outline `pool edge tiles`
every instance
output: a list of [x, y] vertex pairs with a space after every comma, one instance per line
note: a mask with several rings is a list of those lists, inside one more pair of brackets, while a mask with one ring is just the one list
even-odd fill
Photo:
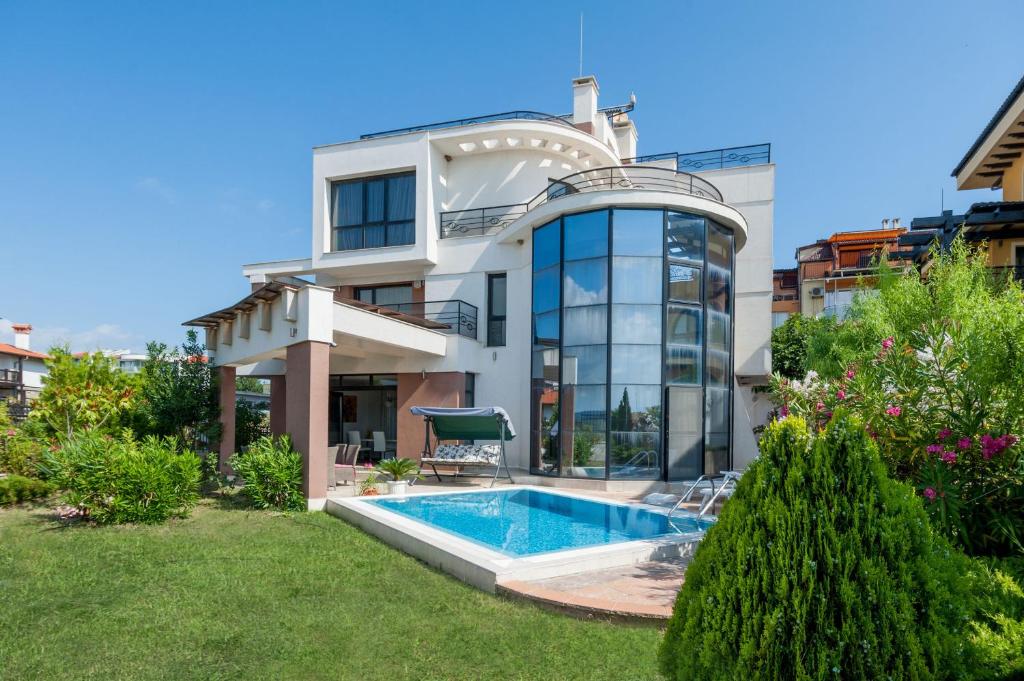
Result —
[[[392, 546], [483, 590], [494, 593], [497, 583], [507, 580], [526, 580], [560, 576], [654, 560], [669, 560], [690, 557], [703, 532], [659, 536], [654, 538], [554, 551], [518, 557], [513, 557], [402, 514], [387, 510], [364, 496], [329, 500], [325, 511], [357, 526]], [[525, 485], [518, 485], [493, 492], [527, 489], [617, 506], [628, 505], [564, 491]], [[424, 495], [456, 494], [474, 494], [480, 489], [452, 492], [425, 492]], [[644, 507], [656, 514], [660, 510]]]

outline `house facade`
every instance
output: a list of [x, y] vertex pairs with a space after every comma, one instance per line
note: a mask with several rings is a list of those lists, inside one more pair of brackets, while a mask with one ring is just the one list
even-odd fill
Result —
[[31, 324], [12, 324], [14, 335], [14, 344], [0, 343], [0, 408], [5, 402], [13, 418], [20, 419], [26, 416], [32, 400], [36, 398], [42, 390], [44, 377], [49, 373], [45, 361], [49, 359], [48, 355], [31, 350], [30, 345]]
[[207, 349], [220, 374], [224, 456], [233, 452], [235, 375], [252, 375], [271, 379], [271, 431], [290, 434], [304, 459], [306, 493], [314, 507], [326, 494], [326, 447], [356, 440], [376, 455], [418, 458], [424, 446], [422, 420], [408, 412], [411, 406], [503, 406], [521, 433], [507, 448], [512, 467], [541, 481], [584, 480], [589, 485], [659, 485], [743, 466], [756, 455], [751, 388], [765, 382], [770, 371], [774, 173], [768, 145], [683, 154], [638, 155], [638, 130], [629, 116], [635, 103], [601, 108], [594, 77], [573, 80], [573, 112], [562, 117], [521, 111], [364, 135], [360, 139], [313, 149], [311, 258], [244, 265], [252, 290], [243, 300], [185, 322], [206, 329]]

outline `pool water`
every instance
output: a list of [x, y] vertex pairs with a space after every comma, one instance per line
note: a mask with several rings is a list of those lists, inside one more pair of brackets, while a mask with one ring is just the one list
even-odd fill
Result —
[[442, 494], [415, 495], [403, 498], [384, 498], [366, 502], [419, 521], [513, 557], [521, 557], [554, 551], [640, 540], [704, 530], [713, 523], [691, 516], [675, 514], [670, 523], [667, 516], [640, 507], [606, 503], [529, 489]]

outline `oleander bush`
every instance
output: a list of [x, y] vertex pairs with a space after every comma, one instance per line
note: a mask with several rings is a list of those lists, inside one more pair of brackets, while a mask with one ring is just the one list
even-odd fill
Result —
[[967, 633], [972, 604], [970, 589], [976, 571], [972, 563], [932, 529], [920, 499], [908, 485], [889, 479], [875, 444], [859, 420], [839, 410], [820, 434], [813, 435], [804, 420], [793, 416], [769, 425], [762, 439], [760, 456], [748, 469], [716, 524], [709, 529], [689, 566], [659, 653], [663, 673], [671, 679], [894, 679], [962, 678], [970, 651]]
[[177, 439], [149, 437], [137, 442], [129, 432], [117, 438], [95, 431], [85, 431], [74, 435], [60, 447], [46, 453], [43, 460], [43, 467], [50, 481], [65, 492], [63, 502], [78, 511], [80, 516], [101, 524], [116, 523], [158, 523], [173, 517], [186, 516], [198, 499], [200, 464], [198, 456], [190, 450], [180, 450]]
[[235, 454], [229, 461], [232, 468], [245, 482], [243, 492], [257, 508], [274, 508], [291, 511], [302, 511], [306, 509], [306, 500], [302, 493], [302, 464], [301, 455], [293, 449], [290, 438], [286, 435], [278, 438], [267, 436], [254, 441], [245, 452]]
[[44, 434], [39, 432], [35, 422], [31, 420], [16, 426], [10, 419], [6, 403], [0, 401], [0, 473], [36, 478], [40, 476], [39, 463], [47, 446]]
[[44, 481], [17, 475], [9, 475], [0, 479], [0, 506], [10, 505], [45, 497], [52, 493], [53, 489], [52, 485]]

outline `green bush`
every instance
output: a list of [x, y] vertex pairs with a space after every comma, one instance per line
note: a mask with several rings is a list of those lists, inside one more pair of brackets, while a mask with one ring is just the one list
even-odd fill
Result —
[[43, 481], [18, 475], [10, 475], [0, 479], [0, 506], [14, 504], [47, 496], [53, 491], [53, 486]]
[[0, 400], [0, 472], [27, 477], [39, 477], [39, 463], [42, 455], [45, 450], [45, 440], [41, 433], [32, 433], [34, 422], [30, 421], [17, 426], [12, 423], [7, 412], [7, 405]]
[[771, 424], [761, 441], [761, 456], [747, 471], [716, 524], [709, 529], [692, 560], [660, 650], [661, 669], [671, 679], [915, 679], [961, 677], [968, 646], [965, 635], [971, 606], [968, 576], [973, 564], [932, 530], [920, 501], [909, 486], [889, 479], [876, 448], [860, 422], [839, 411], [823, 433], [813, 439], [804, 420], [793, 417]]
[[179, 451], [177, 439], [149, 437], [141, 441], [134, 440], [130, 435], [115, 439], [90, 430], [74, 436], [62, 447], [45, 455], [43, 464], [51, 481], [66, 492], [64, 502], [98, 523], [161, 522], [173, 516], [185, 516], [198, 499], [200, 460], [191, 450]]
[[992, 681], [1024, 678], [1024, 568], [1024, 559], [987, 560], [989, 564], [983, 567], [983, 579], [978, 582], [977, 613], [971, 625], [970, 641], [972, 645], [974, 679]]
[[232, 456], [229, 462], [234, 471], [245, 480], [244, 492], [257, 508], [276, 508], [284, 510], [301, 511], [307, 509], [306, 501], [302, 493], [302, 464], [301, 455], [292, 448], [291, 440], [287, 435], [279, 438], [263, 437], [252, 443], [247, 451]]

